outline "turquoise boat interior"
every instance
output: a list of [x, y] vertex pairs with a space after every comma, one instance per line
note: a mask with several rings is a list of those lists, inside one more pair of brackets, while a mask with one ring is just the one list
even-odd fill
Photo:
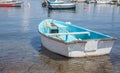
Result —
[[53, 4], [63, 4], [65, 2], [63, 1], [62, 1], [50, 0], [50, 3]]
[[40, 33], [44, 34], [53, 38], [61, 40], [65, 42], [69, 42], [79, 40], [83, 41], [90, 40], [96, 40], [107, 39], [112, 38], [112, 37], [98, 32], [90, 30], [85, 28], [79, 27], [75, 25], [71, 24], [68, 24], [64, 22], [50, 19], [45, 19], [47, 20], [42, 21], [39, 26], [38, 28]]

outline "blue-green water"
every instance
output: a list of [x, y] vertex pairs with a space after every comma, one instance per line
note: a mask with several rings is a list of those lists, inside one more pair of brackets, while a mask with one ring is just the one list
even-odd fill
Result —
[[[26, 4], [27, 1], [25, 0], [24, 4], [25, 5], [20, 8], [13, 8], [15, 7], [10, 8], [4, 7], [0, 7], [0, 73], [120, 73], [120, 22], [120, 7], [118, 6], [111, 5], [107, 4], [93, 4], [77, 3], [77, 5], [76, 10], [49, 10], [46, 8], [42, 8], [41, 5], [41, 1], [43, 0], [30, 0], [31, 5], [29, 8]], [[47, 50], [43, 47], [41, 45], [40, 37], [38, 31], [38, 24], [43, 20], [47, 18], [50, 18], [58, 20], [70, 22], [77, 25], [82, 27], [100, 32], [117, 38], [117, 40], [114, 45], [110, 54], [111, 55], [97, 57], [77, 58], [67, 58], [53, 53]]]

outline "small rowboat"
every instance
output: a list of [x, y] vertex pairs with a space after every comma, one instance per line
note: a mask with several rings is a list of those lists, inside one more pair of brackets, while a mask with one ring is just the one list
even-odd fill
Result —
[[49, 19], [45, 19], [47, 20], [44, 20], [39, 24], [38, 29], [39, 33], [40, 33], [42, 45], [49, 50], [55, 53], [57, 53], [64, 56], [71, 57], [80, 57], [91, 56], [95, 56], [109, 54], [112, 48], [112, 46], [114, 42], [116, 39], [110, 36], [94, 31], [90, 30], [80, 27], [70, 24], [60, 21]]
[[76, 4], [74, 3], [66, 3], [56, 4], [53, 3], [49, 4], [48, 8], [51, 9], [72, 9], [76, 7]]
[[21, 3], [22, 5], [23, 1], [3, 1], [1, 2], [0, 3], [0, 7], [21, 7]]
[[50, 9], [72, 9], [76, 7], [76, 4], [74, 3], [64, 3], [64, 1], [50, 1], [46, 0], [42, 3], [42, 7], [46, 7], [46, 6]]
[[106, 4], [111, 2], [111, 0], [96, 0], [97, 3], [102, 4]]

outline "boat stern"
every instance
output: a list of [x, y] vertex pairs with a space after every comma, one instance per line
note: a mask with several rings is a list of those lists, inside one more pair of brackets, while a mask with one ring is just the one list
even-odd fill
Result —
[[86, 45], [85, 46], [85, 50], [84, 50], [86, 54], [86, 56], [96, 56], [108, 54], [110, 53], [113, 45], [116, 39], [110, 38], [110, 39], [96, 40], [87, 41]]

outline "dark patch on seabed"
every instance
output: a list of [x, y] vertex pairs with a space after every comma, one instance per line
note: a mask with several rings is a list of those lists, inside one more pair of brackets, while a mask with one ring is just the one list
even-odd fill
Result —
[[[97, 4], [91, 3], [93, 4], [80, 3], [76, 3], [76, 9], [62, 10], [49, 10], [46, 8], [42, 8], [41, 4], [42, 0], [30, 0], [30, 4], [29, 8], [26, 4], [27, 4], [27, 0], [24, 0], [24, 6], [18, 8], [14, 7], [0, 7], [0, 73], [120, 73], [120, 33], [120, 6], [116, 6], [107, 4]], [[110, 35], [116, 38], [118, 38], [117, 39], [114, 45], [110, 54], [110, 55], [101, 56], [97, 57], [74, 58], [68, 58], [54, 53], [48, 50], [41, 45], [41, 39], [39, 35], [38, 28], [39, 23], [43, 20], [49, 18], [50, 18], [67, 22], [71, 22], [73, 24], [93, 30], [106, 34]]]

